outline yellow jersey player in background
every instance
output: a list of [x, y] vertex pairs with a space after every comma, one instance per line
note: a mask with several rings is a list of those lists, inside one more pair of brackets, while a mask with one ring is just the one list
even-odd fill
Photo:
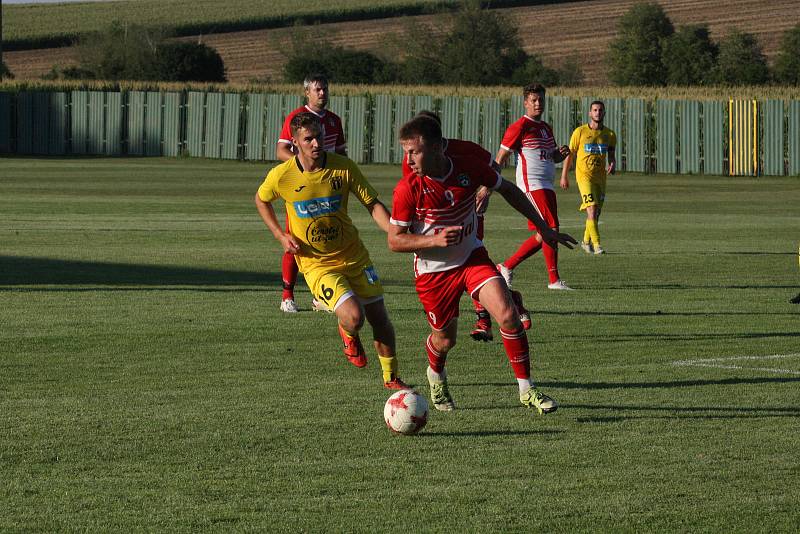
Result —
[[[255, 203], [261, 218], [285, 251], [293, 255], [314, 297], [323, 302], [336, 314], [346, 357], [357, 367], [367, 366], [366, 355], [358, 334], [366, 319], [370, 323], [383, 374], [384, 386], [390, 389], [407, 389], [398, 376], [394, 329], [384, 304], [383, 289], [369, 255], [348, 215], [348, 198], [352, 193], [366, 208], [381, 229], [388, 232], [390, 214], [354, 162], [346, 157], [323, 149], [323, 129], [318, 117], [311, 113], [299, 113], [291, 121], [292, 140], [298, 151], [297, 155], [272, 169], [256, 193]], [[288, 219], [288, 231], [280, 224], [271, 203], [279, 198], [284, 200]]]
[[565, 190], [569, 188], [568, 174], [572, 161], [576, 160], [576, 180], [581, 196], [580, 210], [585, 210], [587, 215], [584, 237], [581, 246], [587, 253], [601, 254], [605, 252], [600, 243], [598, 223], [605, 198], [607, 174], [614, 174], [616, 166], [615, 150], [616, 144], [616, 133], [603, 125], [605, 109], [603, 101], [595, 101], [590, 104], [589, 122], [575, 129], [569, 143], [570, 153], [564, 161], [560, 183], [561, 188]]

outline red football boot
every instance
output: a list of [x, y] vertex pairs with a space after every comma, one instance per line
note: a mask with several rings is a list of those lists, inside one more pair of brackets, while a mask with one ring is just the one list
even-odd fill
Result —
[[351, 336], [338, 324], [338, 331], [344, 343], [344, 353], [350, 362], [357, 367], [361, 368], [367, 366], [367, 360], [365, 351], [358, 335]]
[[487, 311], [481, 311], [476, 313], [477, 319], [475, 326], [470, 334], [473, 340], [487, 342], [492, 340], [493, 338], [491, 326], [491, 318]]
[[393, 379], [387, 382], [384, 382], [384, 386], [386, 389], [397, 390], [402, 390], [411, 389], [411, 387], [404, 383], [400, 378], [394, 377]]

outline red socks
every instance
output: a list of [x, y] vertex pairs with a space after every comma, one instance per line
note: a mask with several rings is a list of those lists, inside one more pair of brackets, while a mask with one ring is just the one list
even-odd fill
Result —
[[548, 271], [549, 283], [554, 283], [560, 279], [557, 266], [558, 252], [557, 248], [538, 240], [539, 235], [535, 234], [521, 244], [516, 252], [502, 263], [511, 271], [526, 259], [542, 249], [546, 266]]
[[426, 350], [430, 368], [436, 373], [440, 374], [444, 371], [446, 359], [446, 355], [439, 352], [434, 348], [431, 339], [432, 335], [429, 335], [426, 341]]
[[290, 299], [294, 300], [293, 290], [297, 280], [299, 269], [295, 260], [294, 255], [285, 252], [282, 258], [282, 273], [283, 287], [282, 300]]
[[549, 279], [549, 283], [557, 282], [560, 279], [557, 265], [558, 253], [558, 249], [544, 242], [542, 247], [545, 263], [548, 273]]
[[506, 353], [516, 378], [521, 379], [530, 378], [530, 368], [529, 345], [526, 333], [523, 329], [515, 332], [506, 331], [501, 328], [500, 331]]
[[536, 253], [542, 246], [542, 242], [537, 239], [538, 234], [535, 234], [522, 243], [516, 252], [503, 262], [508, 269], [512, 270], [526, 259]]

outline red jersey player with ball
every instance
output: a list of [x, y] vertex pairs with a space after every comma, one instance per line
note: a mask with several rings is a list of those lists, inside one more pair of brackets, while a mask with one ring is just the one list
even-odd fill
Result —
[[[446, 156], [471, 156], [486, 161], [499, 173], [502, 169], [494, 160], [491, 154], [476, 143], [470, 141], [443, 137], [443, 150]], [[473, 299], [473, 305], [476, 315], [476, 322], [470, 334], [471, 338], [477, 341], [491, 341], [493, 338], [490, 315], [477, 300]], [[478, 190], [476, 197], [477, 225], [477, 236], [479, 240], [483, 239], [484, 216], [488, 207], [489, 195], [489, 190], [483, 187]], [[521, 320], [525, 329], [529, 329], [531, 325], [529, 312], [525, 309], [522, 300], [522, 295], [518, 292], [512, 291], [512, 296]], [[441, 120], [434, 112], [426, 110], [418, 111], [417, 116], [427, 117], [433, 119], [441, 126]], [[405, 156], [402, 162], [402, 172], [404, 178], [414, 174]]]
[[388, 240], [390, 249], [396, 252], [414, 252], [415, 287], [432, 329], [426, 343], [429, 365], [427, 373], [434, 408], [448, 412], [456, 408], [448, 387], [445, 365], [447, 355], [456, 342], [459, 301], [464, 291], [478, 299], [498, 324], [506, 352], [518, 383], [520, 402], [542, 413], [552, 412], [558, 407], [556, 402], [536, 389], [531, 381], [528, 340], [506, 285], [477, 235], [476, 195], [481, 186], [497, 191], [510, 205], [535, 224], [546, 242], [559, 242], [569, 247], [576, 242], [570, 235], [559, 233], [548, 227], [521, 191], [500, 176], [487, 161], [467, 156], [449, 157], [444, 154], [441, 128], [436, 121], [426, 117], [416, 117], [402, 126], [398, 136], [414, 175], [403, 177], [395, 188]]

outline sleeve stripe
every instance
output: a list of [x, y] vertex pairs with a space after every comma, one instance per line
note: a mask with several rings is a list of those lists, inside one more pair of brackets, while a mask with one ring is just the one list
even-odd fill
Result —
[[390, 223], [397, 226], [405, 227], [409, 227], [411, 226], [411, 222], [405, 221], [399, 221], [393, 218], [390, 218]]
[[286, 140], [288, 139], [279, 138], [278, 141], [279, 142], [289, 144], [293, 144], [292, 140], [290, 139]]

